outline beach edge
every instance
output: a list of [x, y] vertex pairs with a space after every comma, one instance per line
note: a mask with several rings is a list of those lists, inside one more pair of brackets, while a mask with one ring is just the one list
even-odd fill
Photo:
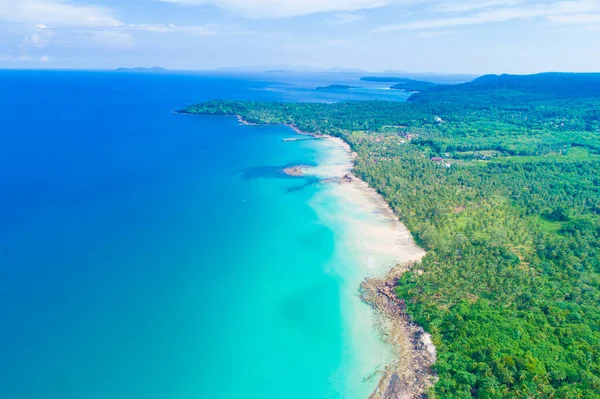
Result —
[[[339, 171], [344, 173], [339, 176], [351, 176], [351, 184], [355, 184], [369, 200], [388, 220], [409, 233], [404, 244], [418, 249], [409, 259], [399, 262], [382, 276], [365, 276], [357, 290], [361, 301], [372, 308], [375, 316], [374, 329], [378, 331], [383, 342], [390, 346], [394, 357], [393, 361], [386, 365], [378, 384], [367, 399], [426, 399], [429, 388], [433, 386], [437, 378], [432, 368], [436, 358], [436, 350], [430, 335], [420, 326], [411, 320], [404, 303], [394, 294], [398, 279], [425, 256], [425, 251], [417, 245], [412, 235], [382, 195], [354, 173], [354, 162], [356, 155], [352, 150], [350, 144], [340, 137], [303, 131], [296, 125], [289, 123], [278, 124], [285, 126], [297, 134], [327, 139], [339, 146], [348, 154], [348, 163]], [[247, 121], [241, 114], [207, 114], [183, 111], [175, 111], [180, 114], [193, 115], [228, 116], [235, 117], [240, 124], [247, 126], [258, 126], [263, 125]], [[296, 166], [303, 169], [303, 165]]]
[[[330, 136], [328, 141], [336, 143], [348, 154], [348, 164], [337, 173], [351, 177], [351, 182], [371, 203], [373, 210], [388, 219], [392, 225], [391, 229], [404, 229], [409, 233], [404, 244], [411, 249], [409, 258], [393, 266], [386, 274], [379, 276], [366, 276], [358, 289], [361, 301], [370, 306], [375, 314], [375, 322], [373, 328], [377, 330], [383, 342], [389, 346], [393, 355], [392, 361], [387, 365], [374, 391], [369, 395], [368, 399], [413, 399], [422, 398], [437, 379], [432, 367], [436, 360], [436, 350], [428, 333], [410, 318], [403, 301], [396, 296], [395, 289], [401, 276], [418, 263], [425, 254], [424, 250], [417, 245], [409, 231], [382, 195], [354, 173], [354, 161], [356, 154], [352, 152], [350, 145], [341, 138]], [[299, 134], [310, 134], [305, 131]]]

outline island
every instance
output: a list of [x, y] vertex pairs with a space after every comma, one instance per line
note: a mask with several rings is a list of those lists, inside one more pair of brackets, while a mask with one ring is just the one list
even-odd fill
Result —
[[[600, 74], [570, 74], [550, 73], [524, 76], [487, 75], [465, 84], [433, 86], [412, 95], [407, 102], [273, 103], [234, 101], [212, 101], [189, 106], [183, 112], [216, 115], [236, 115], [253, 124], [289, 124], [304, 132], [342, 138], [355, 153], [353, 173], [380, 193], [426, 253], [420, 262], [400, 266], [386, 278], [366, 281], [362, 290], [364, 299], [399, 324], [422, 326], [431, 336], [438, 353], [434, 367], [423, 368], [416, 359], [390, 366], [373, 398], [386, 398], [408, 390], [407, 398], [428, 393], [435, 398], [599, 398], [600, 384]], [[420, 386], [426, 374], [436, 374], [435, 383], [429, 388]], [[415, 336], [413, 350], [425, 353], [426, 345]], [[405, 370], [420, 370], [406, 378]], [[413, 89], [411, 81], [397, 82]], [[419, 394], [410, 386], [425, 390]]]
[[332, 85], [316, 87], [317, 90], [347, 90], [357, 88], [356, 86], [347, 85], [337, 84], [332, 84]]
[[164, 68], [160, 67], [142, 67], [126, 68], [122, 67], [117, 69], [117, 72], [134, 72], [141, 73], [139, 72], [148, 73], [160, 73], [167, 72], [168, 70]]
[[361, 77], [360, 80], [363, 81], [371, 82], [386, 83], [400, 83], [412, 81], [412, 79], [411, 79], [400, 77], [378, 76], [370, 76], [366, 77]]
[[404, 90], [410, 92], [414, 92], [428, 90], [440, 86], [445, 86], [434, 83], [425, 81], [415, 80], [407, 78], [397, 77], [361, 77], [361, 81], [384, 83], [396, 83], [390, 88]]

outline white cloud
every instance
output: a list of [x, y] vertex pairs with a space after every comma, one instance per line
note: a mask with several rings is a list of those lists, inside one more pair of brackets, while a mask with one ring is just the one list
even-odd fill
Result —
[[199, 36], [212, 36], [218, 33], [215, 28], [217, 26], [211, 25], [213, 26], [173, 26], [171, 29], [176, 32], [181, 32]]
[[415, 33], [415, 36], [421, 38], [435, 38], [449, 35], [454, 33], [454, 31], [442, 31], [439, 30], [435, 31], [420, 31]]
[[40, 59], [41, 62], [46, 63], [46, 62], [50, 61], [50, 57], [46, 55], [45, 56], [41, 56]]
[[232, 11], [241, 13], [248, 17], [255, 18], [265, 17], [268, 18], [282, 18], [326, 12], [349, 12], [364, 9], [376, 8], [390, 4], [392, 0], [157, 0], [159, 1], [187, 5], [210, 5]]
[[[58, 46], [69, 47], [101, 47], [122, 49], [131, 47], [135, 44], [132, 36], [127, 32], [121, 32], [124, 25], [115, 15], [113, 11], [103, 6], [84, 4], [75, 0], [0, 0], [0, 20], [13, 24], [25, 35], [21, 43], [21, 50], [26, 60], [30, 60], [28, 53], [30, 49], [42, 49], [54, 44]], [[50, 58], [45, 55], [39, 61], [46, 62]]]
[[48, 46], [54, 36], [54, 32], [50, 31], [45, 31], [47, 32], [34, 33], [25, 37], [23, 41], [23, 45], [26, 46], [38, 48], [43, 48]]
[[128, 49], [135, 46], [135, 40], [131, 34], [118, 31], [92, 31], [90, 32], [85, 32], [82, 38], [83, 40], [81, 44], [86, 47], [90, 45], [97, 47], [101, 47], [115, 49]]
[[458, 1], [440, 2], [433, 7], [434, 11], [441, 13], [459, 13], [472, 11], [501, 6], [505, 7], [512, 6], [525, 2], [527, 0], [472, 0], [468, 1], [462, 0], [464, 1]]
[[49, 26], [53, 28], [82, 27], [113, 27], [122, 25], [122, 22], [118, 20], [110, 9], [100, 6], [75, 4], [73, 1], [63, 0], [0, 0], [0, 19], [7, 22], [31, 24], [35, 26], [39, 29], [45, 29]]
[[534, 5], [528, 6], [492, 9], [462, 16], [457, 16], [442, 18], [414, 20], [406, 23], [383, 26], [375, 29], [376, 32], [384, 32], [402, 30], [415, 30], [436, 29], [497, 22], [504, 22], [512, 20], [537, 18], [541, 17], [564, 16], [600, 10], [600, 4], [595, 0], [578, 0], [574, 1], [566, 1], [547, 3], [543, 5]]
[[142, 31], [156, 33], [186, 33], [199, 36], [212, 36], [218, 34], [217, 25], [212, 24], [203, 26], [183, 25], [183, 26], [171, 24], [131, 24], [126, 27], [133, 31]]
[[337, 24], [345, 24], [355, 22], [363, 19], [364, 17], [363, 15], [352, 13], [339, 13], [334, 15], [334, 19], [333, 22]]
[[548, 16], [546, 19], [552, 24], [568, 26], [568, 29], [573, 29], [573, 27], [581, 28], [586, 31], [592, 32], [596, 32], [600, 31], [600, 13], [592, 13], [588, 14], [583, 14], [561, 15]]
[[97, 48], [113, 50], [125, 50], [135, 47], [135, 38], [128, 32], [123, 31], [119, 29], [111, 30], [79, 29], [73, 29], [65, 32], [59, 32], [53, 42], [54, 46], [66, 48]]
[[169, 31], [169, 25], [159, 24], [131, 24], [127, 26], [132, 30], [136, 30], [148, 32], [159, 33], [165, 33]]
[[583, 25], [600, 24], [600, 14], [575, 14], [573, 15], [560, 15], [548, 16], [547, 20], [553, 23], [567, 25]]

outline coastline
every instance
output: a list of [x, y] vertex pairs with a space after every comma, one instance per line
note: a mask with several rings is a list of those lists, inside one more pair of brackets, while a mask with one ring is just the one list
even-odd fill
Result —
[[[285, 123], [281, 125], [288, 127], [293, 130], [297, 134], [302, 135], [306, 135], [317, 138], [323, 138], [338, 139], [342, 143], [347, 145], [343, 140], [335, 137], [324, 134], [314, 133], [307, 132], [302, 130], [294, 124]], [[239, 123], [246, 126], [258, 126], [259, 124], [247, 121], [243, 116], [238, 114], [234, 114], [234, 115]], [[350, 148], [348, 145], [348, 150]]]
[[347, 233], [357, 242], [363, 243], [364, 248], [357, 251], [359, 261], [370, 265], [361, 267], [363, 274], [351, 289], [359, 291], [358, 300], [370, 307], [372, 327], [389, 351], [386, 361], [375, 370], [371, 370], [371, 377], [379, 376], [379, 380], [368, 399], [417, 398], [422, 396], [433, 383], [435, 378], [431, 370], [436, 357], [435, 348], [431, 342], [431, 337], [419, 326], [410, 320], [405, 310], [404, 303], [396, 297], [394, 288], [400, 276], [425, 255], [424, 251], [416, 245], [411, 234], [400, 221], [384, 198], [365, 182], [352, 173], [355, 155], [347, 142], [338, 137], [330, 137], [318, 146], [331, 145], [338, 148], [329, 151], [330, 158], [317, 166], [302, 168], [303, 174], [315, 176], [331, 181], [336, 178], [339, 183], [331, 185], [331, 189], [351, 208], [355, 208], [373, 216], [378, 221], [372, 223], [369, 217], [348, 218], [347, 226], [351, 231]]
[[383, 335], [394, 351], [394, 359], [387, 366], [374, 392], [370, 395], [368, 399], [392, 399], [399, 398], [414, 399], [421, 398], [436, 381], [436, 376], [432, 373], [431, 368], [436, 360], [436, 349], [432, 342], [430, 334], [426, 333], [422, 327], [413, 322], [407, 314], [404, 302], [396, 297], [395, 288], [401, 275], [413, 266], [411, 262], [394, 267], [385, 277], [374, 277], [365, 279], [360, 288], [361, 299], [372, 307], [379, 319], [376, 328], [380, 329]]
[[[344, 219], [348, 244], [346, 250], [354, 263], [359, 262], [359, 276], [344, 275], [347, 271], [336, 271], [347, 283], [348, 295], [342, 300], [342, 304], [350, 302], [347, 312], [357, 326], [353, 339], [360, 345], [368, 327], [385, 347], [385, 353], [379, 353], [376, 348], [359, 348], [371, 363], [353, 377], [373, 386], [366, 395], [369, 399], [420, 399], [436, 380], [431, 368], [437, 356], [429, 334], [409, 319], [403, 302], [396, 297], [394, 288], [400, 276], [425, 255], [424, 250], [417, 246], [410, 232], [400, 221], [384, 198], [364, 181], [352, 173], [356, 154], [352, 152], [350, 145], [341, 138], [303, 131], [293, 124], [283, 124], [298, 134], [324, 138], [315, 142], [326, 154], [325, 159], [316, 166], [298, 165], [288, 168], [282, 172], [294, 177], [313, 176], [327, 182], [335, 197], [339, 198], [347, 208], [346, 212], [339, 211], [332, 215], [329, 208], [322, 218]], [[254, 126], [259, 125], [248, 121], [240, 115], [234, 115], [240, 124]], [[364, 214], [358, 218], [347, 215], [357, 209]], [[375, 364], [373, 356], [381, 356]]]
[[235, 115], [236, 118], [240, 124], [248, 126], [257, 126], [257, 124], [249, 122], [246, 120], [240, 115]]

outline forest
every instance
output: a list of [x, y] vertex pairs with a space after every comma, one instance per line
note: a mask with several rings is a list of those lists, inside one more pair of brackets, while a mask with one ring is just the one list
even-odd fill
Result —
[[440, 85], [431, 82], [425, 81], [415, 80], [407, 78], [393, 77], [363, 77], [359, 79], [363, 81], [382, 83], [391, 83], [394, 85], [389, 88], [395, 89], [399, 89], [404, 90], [410, 92], [414, 92], [428, 90]]
[[412, 95], [408, 102], [274, 103], [216, 101], [189, 106], [181, 112], [209, 114], [236, 114], [253, 123], [286, 123], [308, 132], [334, 135], [347, 141], [356, 153], [355, 173], [382, 194], [421, 246], [427, 249], [427, 255], [398, 281], [397, 294], [405, 303], [410, 317], [431, 333], [439, 355], [434, 369], [439, 378], [429, 394], [430, 398], [600, 398], [600, 74], [544, 74], [525, 76], [484, 76], [466, 84], [434, 87]]

